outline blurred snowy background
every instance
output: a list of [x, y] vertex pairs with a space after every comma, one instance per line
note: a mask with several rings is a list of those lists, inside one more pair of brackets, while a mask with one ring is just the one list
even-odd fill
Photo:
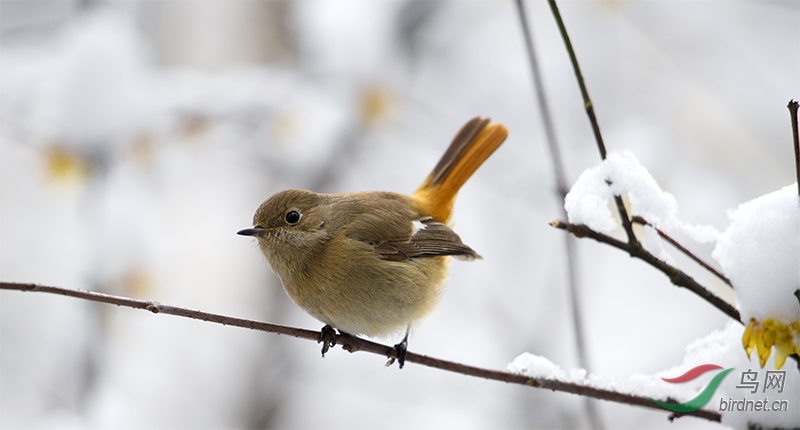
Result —
[[[511, 137], [463, 188], [455, 210], [456, 231], [486, 259], [473, 263], [453, 262], [448, 288], [437, 311], [416, 327], [409, 342], [411, 351], [500, 370], [523, 351], [542, 355], [566, 369], [577, 365], [565, 275], [562, 233], [547, 226], [560, 212], [516, 12], [511, 1], [432, 2], [122, 1], [3, 1], [0, 13], [0, 279], [96, 290], [231, 315], [315, 329], [322, 325], [290, 303], [252, 240], [236, 235], [264, 199], [282, 188], [302, 187], [324, 192], [379, 189], [410, 193], [427, 174], [463, 122], [479, 114], [507, 125]], [[353, 428], [570, 428], [587, 426], [579, 397], [469, 378], [409, 364], [405, 369], [383, 368], [383, 358], [334, 350], [323, 360], [312, 342], [54, 296], [5, 292], [0, 294], [0, 425], [4, 428], [287, 428], [310, 427]], [[800, 97], [800, 5], [797, 1], [719, 2], [664, 1], [562, 1], [561, 9], [584, 72], [609, 150], [631, 149], [665, 189], [676, 196], [683, 221], [726, 228], [726, 209], [794, 182], [787, 101]], [[726, 325], [724, 315], [642, 263], [592, 241], [579, 242], [583, 308], [592, 372], [614, 378], [653, 373], [681, 362], [686, 344]], [[546, 2], [529, 2], [528, 10], [570, 182], [599, 159], [567, 56]], [[679, 428], [718, 427], [690, 417], [669, 424], [666, 413], [600, 402], [600, 416], [609, 428]], [[710, 288], [725, 292], [719, 281], [672, 252], [677, 264]], [[714, 245], [690, 245], [706, 258]]]

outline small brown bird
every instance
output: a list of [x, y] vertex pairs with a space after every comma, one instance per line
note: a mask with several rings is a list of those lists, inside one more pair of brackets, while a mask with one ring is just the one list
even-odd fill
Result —
[[462, 127], [434, 169], [412, 195], [378, 191], [324, 194], [298, 189], [290, 189], [276, 193], [260, 205], [253, 218], [254, 227], [241, 230], [237, 234], [255, 237], [273, 270], [280, 278], [288, 296], [310, 315], [325, 323], [320, 336], [324, 353], [336, 343], [333, 328], [352, 335], [385, 336], [406, 330], [404, 340], [395, 346], [402, 369], [410, 324], [428, 314], [437, 301], [446, 273], [449, 256], [469, 260], [481, 258], [474, 250], [463, 243], [457, 234], [447, 226], [458, 190], [483, 162], [502, 144], [508, 133], [503, 124], [491, 123], [488, 119], [474, 118]]

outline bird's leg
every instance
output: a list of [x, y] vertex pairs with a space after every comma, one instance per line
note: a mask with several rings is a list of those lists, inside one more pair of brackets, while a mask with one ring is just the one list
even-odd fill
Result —
[[323, 344], [321, 352], [323, 358], [330, 347], [336, 346], [336, 332], [334, 328], [330, 325], [326, 324], [321, 330], [319, 335], [318, 342]]
[[[404, 368], [404, 365], [407, 353], [408, 339], [410, 328], [408, 324], [405, 335], [403, 339], [399, 344], [395, 344], [392, 351], [396, 352], [397, 356], [397, 361], [400, 369]], [[395, 359], [390, 353], [389, 358], [386, 364], [387, 367], [392, 365], [395, 361]]]

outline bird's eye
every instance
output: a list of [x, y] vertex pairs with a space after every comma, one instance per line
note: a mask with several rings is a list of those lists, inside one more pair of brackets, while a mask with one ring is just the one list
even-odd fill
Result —
[[300, 214], [296, 211], [292, 210], [286, 214], [286, 222], [290, 224], [294, 224], [298, 222], [300, 219]]

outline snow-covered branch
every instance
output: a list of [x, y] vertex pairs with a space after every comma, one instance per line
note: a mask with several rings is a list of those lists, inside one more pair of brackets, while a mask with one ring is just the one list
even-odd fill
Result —
[[[715, 268], [703, 260], [694, 253], [674, 239], [669, 235], [659, 228], [653, 227], [660, 237], [668, 242], [685, 255], [716, 276], [730, 287], [732, 284], [728, 278]], [[641, 216], [635, 216], [631, 219], [635, 223], [644, 226], [653, 226]]]

